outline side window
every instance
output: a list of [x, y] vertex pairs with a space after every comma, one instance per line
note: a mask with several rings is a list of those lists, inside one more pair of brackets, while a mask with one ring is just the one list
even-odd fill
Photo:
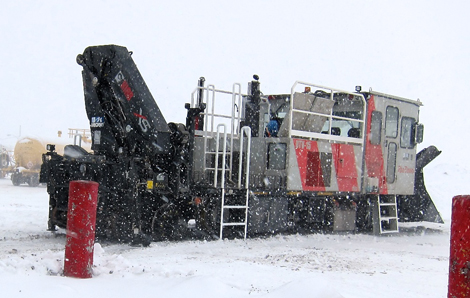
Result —
[[268, 169], [279, 170], [284, 170], [286, 167], [286, 153], [287, 145], [284, 143], [269, 143], [268, 146], [267, 167]]
[[414, 130], [413, 130], [415, 122], [415, 119], [408, 117], [403, 117], [401, 121], [401, 128], [400, 143], [400, 147], [403, 148], [408, 148], [410, 149], [414, 147]]
[[391, 137], [396, 138], [398, 134], [398, 126], [399, 112], [398, 108], [390, 106], [389, 105], [386, 109], [386, 114], [385, 131], [386, 137]]
[[382, 113], [378, 111], [373, 111], [371, 117], [370, 141], [371, 144], [375, 145], [379, 145], [381, 141], [382, 121]]
[[395, 182], [396, 161], [397, 151], [397, 144], [392, 142], [390, 142], [388, 147], [387, 164], [387, 168], [386, 175], [387, 183], [391, 183]]

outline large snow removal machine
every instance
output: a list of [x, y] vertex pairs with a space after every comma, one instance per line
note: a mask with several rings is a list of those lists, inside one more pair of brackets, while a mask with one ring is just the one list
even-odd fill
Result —
[[205, 86], [204, 78], [200, 78], [190, 102], [186, 104], [187, 116], [185, 124], [167, 123], [126, 48], [114, 45], [89, 47], [77, 57], [78, 64], [82, 66], [86, 109], [92, 135], [92, 155], [76, 145], [67, 146], [63, 155], [56, 153], [52, 144], [43, 158], [40, 181], [46, 183], [50, 197], [49, 230], [66, 227], [69, 182], [73, 180], [91, 180], [100, 183], [96, 233], [97, 237], [146, 244], [153, 240], [195, 237], [242, 237], [281, 232], [324, 230], [335, 231], [372, 231], [377, 234], [398, 232], [398, 222], [413, 221], [443, 222], [424, 186], [423, 167], [440, 153], [433, 145], [417, 154], [417, 145], [423, 139], [423, 126], [419, 121], [419, 109], [422, 102], [372, 91], [364, 92], [358, 87], [350, 92], [298, 81], [286, 93], [269, 95], [261, 92], [258, 76], [248, 83], [247, 95], [242, 93], [240, 84], [235, 84], [230, 91], [219, 90], [212, 85]]

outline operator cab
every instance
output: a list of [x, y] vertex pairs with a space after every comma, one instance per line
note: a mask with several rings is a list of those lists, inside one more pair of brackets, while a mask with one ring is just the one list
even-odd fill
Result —
[[[264, 137], [294, 137], [312, 139], [325, 139], [342, 142], [363, 144], [364, 131], [365, 101], [363, 95], [334, 90], [330, 90], [301, 83], [295, 83], [291, 94], [260, 95], [258, 118], [253, 117], [253, 108], [254, 96], [249, 95], [243, 98], [243, 110], [247, 112], [241, 117], [247, 120], [245, 124], [251, 127], [253, 131], [264, 132]], [[306, 85], [303, 92], [294, 91], [294, 87], [299, 84]]]

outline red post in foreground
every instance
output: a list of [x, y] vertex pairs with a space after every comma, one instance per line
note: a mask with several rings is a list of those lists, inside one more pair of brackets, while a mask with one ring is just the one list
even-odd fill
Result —
[[69, 195], [67, 219], [66, 241], [64, 267], [64, 275], [69, 277], [88, 278], [92, 278], [93, 253], [95, 233], [98, 188], [99, 184], [91, 181], [71, 181], [69, 185]]
[[452, 216], [450, 242], [449, 274], [448, 293], [448, 298], [459, 298], [470, 297], [470, 196], [454, 196], [452, 204]]

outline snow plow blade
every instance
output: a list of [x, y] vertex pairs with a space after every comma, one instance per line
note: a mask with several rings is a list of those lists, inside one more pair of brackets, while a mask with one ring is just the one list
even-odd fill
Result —
[[416, 163], [415, 180], [414, 195], [398, 196], [397, 199], [399, 222], [419, 222], [423, 221], [439, 223], [444, 223], [428, 192], [427, 192], [424, 181], [423, 168], [438, 156], [441, 152], [434, 146], [429, 146], [419, 152], [416, 156]]

